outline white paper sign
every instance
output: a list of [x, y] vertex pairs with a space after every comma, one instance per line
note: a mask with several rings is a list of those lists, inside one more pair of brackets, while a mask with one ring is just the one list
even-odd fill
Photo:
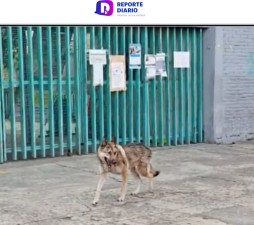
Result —
[[106, 50], [97, 50], [99, 49], [93, 50], [95, 49], [91, 50], [90, 48], [89, 53], [89, 61], [91, 66], [92, 64], [93, 68], [93, 86], [103, 85], [103, 65], [107, 64], [106, 63]]
[[156, 75], [160, 75], [162, 77], [167, 77], [166, 67], [165, 62], [165, 53], [159, 53], [157, 54], [156, 55]]
[[189, 68], [190, 66], [190, 52], [183, 52], [185, 51], [177, 52], [175, 50], [174, 55], [174, 68]]
[[145, 54], [145, 66], [146, 68], [151, 66], [155, 66], [156, 62], [156, 58], [155, 55], [149, 54]]
[[93, 64], [93, 86], [103, 85], [103, 64]]
[[156, 75], [156, 67], [154, 66], [150, 66], [152, 67], [147, 67], [146, 70], [146, 79], [148, 80], [154, 78]]
[[154, 78], [156, 75], [156, 56], [152, 54], [145, 54], [145, 60], [146, 76], [146, 80], [148, 80]]
[[89, 59], [90, 65], [98, 64], [102, 64], [105, 65], [106, 63], [106, 50], [89, 50]]
[[124, 73], [124, 64], [120, 62], [115, 62], [111, 64], [111, 70], [112, 72], [111, 77], [112, 79], [111, 84], [112, 89], [125, 89], [126, 87], [126, 85]]

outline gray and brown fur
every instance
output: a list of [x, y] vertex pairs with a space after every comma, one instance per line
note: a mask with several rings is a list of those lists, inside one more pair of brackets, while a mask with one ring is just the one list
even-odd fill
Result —
[[100, 173], [100, 177], [97, 188], [95, 197], [93, 203], [95, 206], [98, 202], [100, 197], [100, 193], [106, 179], [107, 173], [114, 173], [119, 172], [122, 178], [121, 193], [117, 201], [124, 201], [125, 197], [127, 180], [128, 176], [129, 169], [137, 182], [137, 187], [132, 194], [134, 195], [139, 193], [141, 180], [141, 176], [147, 177], [149, 181], [149, 191], [152, 191], [153, 185], [151, 179], [159, 175], [159, 171], [154, 170], [151, 164], [152, 153], [151, 149], [144, 145], [135, 143], [122, 146], [115, 143], [114, 138], [112, 141], [108, 142], [104, 139], [99, 147], [97, 151], [97, 155], [100, 163], [99, 168]]

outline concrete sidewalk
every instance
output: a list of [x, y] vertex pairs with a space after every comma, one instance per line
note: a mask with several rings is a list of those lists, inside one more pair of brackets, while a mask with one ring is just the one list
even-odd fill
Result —
[[203, 144], [154, 149], [153, 158], [154, 167], [162, 172], [154, 181], [154, 193], [146, 193], [147, 184], [144, 179], [141, 192], [136, 198], [129, 193], [136, 187], [131, 176], [128, 183], [126, 200], [123, 204], [116, 201], [120, 190], [120, 177], [113, 175], [109, 177], [104, 187], [99, 205], [95, 207], [91, 205], [98, 180], [97, 171], [97, 160], [95, 155], [80, 156], [15, 162], [0, 165], [0, 225], [102, 225], [106, 224], [137, 225], [165, 225], [169, 224], [178, 225], [254, 225], [254, 141], [230, 145], [215, 145]]

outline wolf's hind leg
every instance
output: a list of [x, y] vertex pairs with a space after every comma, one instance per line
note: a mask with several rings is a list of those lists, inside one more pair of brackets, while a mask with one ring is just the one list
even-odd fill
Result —
[[147, 163], [147, 175], [150, 179], [151, 178], [153, 177], [153, 173], [151, 171], [151, 164], [149, 163]]
[[153, 179], [149, 177], [148, 180], [148, 190], [149, 192], [153, 192]]
[[138, 194], [140, 190], [141, 183], [141, 179], [139, 174], [133, 169], [132, 168], [131, 172], [134, 178], [137, 183], [137, 185], [136, 189], [130, 194], [134, 195]]

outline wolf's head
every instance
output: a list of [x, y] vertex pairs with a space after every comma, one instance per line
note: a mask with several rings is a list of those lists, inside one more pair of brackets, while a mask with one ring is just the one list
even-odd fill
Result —
[[116, 144], [114, 138], [110, 141], [108, 141], [104, 138], [101, 143], [98, 149], [97, 153], [99, 158], [101, 162], [101, 163], [106, 164], [109, 171], [114, 171], [116, 166], [117, 166], [117, 160], [119, 152], [119, 149], [118, 149]]

